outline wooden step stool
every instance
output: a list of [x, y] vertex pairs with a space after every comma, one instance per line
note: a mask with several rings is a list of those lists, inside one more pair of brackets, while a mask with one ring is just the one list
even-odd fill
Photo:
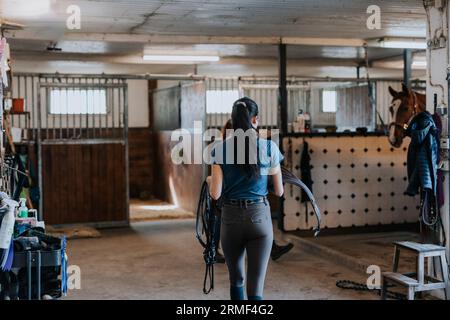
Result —
[[[385, 272], [382, 276], [382, 287], [381, 298], [385, 301], [387, 288], [389, 283], [393, 283], [408, 288], [408, 300], [414, 300], [416, 292], [421, 292], [442, 289], [444, 289], [446, 301], [450, 298], [449, 271], [445, 252], [446, 248], [440, 246], [429, 244], [422, 244], [411, 242], [395, 242], [395, 248], [393, 266], [393, 272]], [[416, 273], [406, 274], [401, 274], [397, 272], [398, 268], [401, 248], [402, 249], [414, 252], [417, 256]], [[437, 261], [441, 271], [443, 280], [440, 280], [428, 274], [425, 274], [425, 259], [426, 257], [430, 263], [431, 258], [435, 262]]]

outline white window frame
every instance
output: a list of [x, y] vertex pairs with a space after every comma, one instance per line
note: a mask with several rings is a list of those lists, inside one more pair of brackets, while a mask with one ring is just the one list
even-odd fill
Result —
[[232, 110], [233, 103], [240, 98], [240, 92], [237, 88], [235, 89], [210, 89], [206, 90], [206, 113], [210, 115], [219, 114], [230, 114]]
[[[324, 113], [332, 114], [337, 112], [338, 105], [337, 104], [337, 90], [335, 89], [322, 89], [321, 94], [321, 111]], [[324, 96], [327, 92], [331, 92], [334, 93], [335, 97], [335, 99], [334, 110], [330, 110], [330, 108], [327, 108], [326, 109]]]
[[[94, 88], [72, 87], [70, 88], [51, 88], [49, 94], [48, 113], [52, 115], [108, 115], [108, 97], [107, 88]], [[53, 105], [57, 100], [64, 105], [58, 106]]]

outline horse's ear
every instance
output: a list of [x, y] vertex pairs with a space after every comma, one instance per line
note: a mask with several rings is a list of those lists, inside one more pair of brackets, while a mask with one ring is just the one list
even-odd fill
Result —
[[402, 90], [405, 94], [409, 94], [409, 90], [410, 91], [408, 87], [409, 86], [406, 86], [403, 82], [402, 84]]
[[392, 96], [393, 97], [394, 97], [398, 96], [398, 92], [394, 90], [390, 85], [389, 87], [389, 91]]

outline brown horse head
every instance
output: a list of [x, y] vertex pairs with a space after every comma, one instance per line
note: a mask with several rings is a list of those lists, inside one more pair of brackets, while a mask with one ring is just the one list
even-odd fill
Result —
[[398, 148], [402, 145], [405, 134], [409, 124], [414, 117], [416, 115], [426, 110], [426, 96], [422, 94], [410, 90], [406, 85], [402, 84], [402, 91], [400, 92], [395, 91], [392, 87], [389, 87], [389, 91], [393, 98], [389, 109], [392, 117], [392, 121], [389, 127], [389, 141], [392, 146]]

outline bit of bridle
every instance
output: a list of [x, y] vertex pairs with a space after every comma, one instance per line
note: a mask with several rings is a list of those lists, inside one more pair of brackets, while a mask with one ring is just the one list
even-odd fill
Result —
[[414, 108], [413, 113], [409, 120], [405, 123], [403, 123], [393, 122], [389, 124], [389, 129], [393, 126], [401, 128], [402, 132], [405, 132], [409, 127], [413, 119], [417, 114], [418, 105], [417, 102], [417, 97], [415, 93], [416, 92], [412, 92], [414, 100]]

